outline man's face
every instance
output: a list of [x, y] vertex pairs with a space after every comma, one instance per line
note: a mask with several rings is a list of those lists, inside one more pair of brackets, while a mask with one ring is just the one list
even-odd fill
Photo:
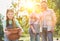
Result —
[[43, 2], [41, 4], [41, 9], [46, 9], [47, 7], [47, 3]]

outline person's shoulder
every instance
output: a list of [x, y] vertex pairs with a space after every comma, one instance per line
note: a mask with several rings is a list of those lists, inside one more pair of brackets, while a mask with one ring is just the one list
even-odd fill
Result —
[[53, 12], [55, 11], [53, 9], [49, 9], [48, 7], [48, 11]]
[[52, 14], [53, 13], [55, 13], [53, 9], [48, 9], [48, 12]]
[[49, 11], [51, 15], [55, 15], [55, 11], [53, 9], [49, 9]]

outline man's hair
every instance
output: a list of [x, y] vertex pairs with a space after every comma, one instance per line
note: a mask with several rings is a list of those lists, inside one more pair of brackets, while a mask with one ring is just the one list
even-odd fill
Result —
[[45, 1], [40, 2], [42, 3], [46, 3], [47, 5], [47, 2]]

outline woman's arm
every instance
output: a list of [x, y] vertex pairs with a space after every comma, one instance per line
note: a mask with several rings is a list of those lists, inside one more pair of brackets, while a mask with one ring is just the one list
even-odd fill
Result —
[[4, 20], [2, 21], [3, 27], [4, 34], [9, 35], [10, 33], [11, 32], [7, 31], [6, 26], [6, 20]]
[[31, 19], [29, 23], [30, 25], [30, 27], [34, 34], [36, 33], [33, 27], [33, 24]]
[[34, 34], [36, 34], [36, 32], [31, 24], [30, 27]]

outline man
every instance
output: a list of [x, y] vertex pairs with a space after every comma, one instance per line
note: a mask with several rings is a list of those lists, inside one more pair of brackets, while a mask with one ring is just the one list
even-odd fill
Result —
[[56, 16], [53, 10], [48, 8], [47, 3], [46, 1], [42, 1], [41, 4], [41, 9], [42, 11], [40, 16], [41, 18], [40, 22], [41, 21], [42, 34], [42, 41], [47, 41], [47, 37], [48, 39], [48, 41], [53, 41], [53, 35], [54, 29], [56, 22]]

